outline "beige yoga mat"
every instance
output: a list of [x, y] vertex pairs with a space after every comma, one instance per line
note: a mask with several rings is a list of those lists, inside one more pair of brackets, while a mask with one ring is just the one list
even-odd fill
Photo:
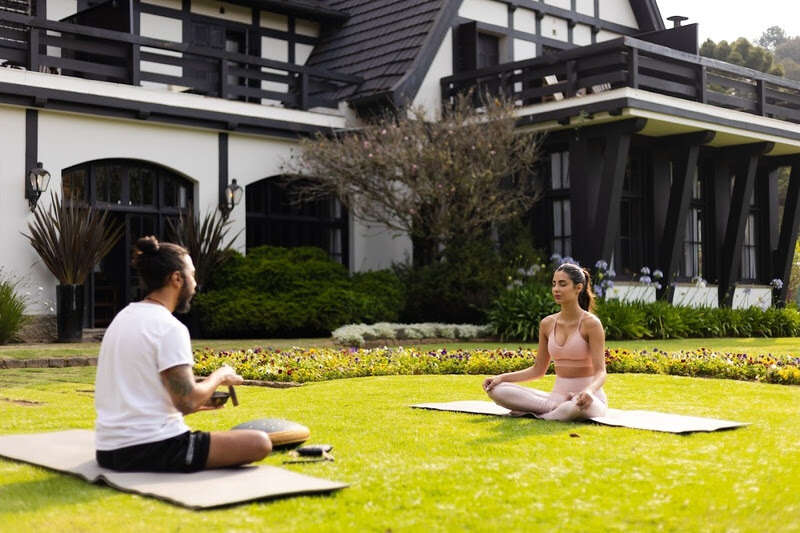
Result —
[[[605, 425], [664, 432], [677, 433], [708, 432], [745, 426], [750, 424], [732, 421], [640, 410], [631, 410], [609, 409], [607, 415], [603, 417], [596, 417], [588, 420]], [[509, 410], [489, 401], [452, 401], [454, 402], [414, 404], [410, 407], [415, 408], [499, 416], [508, 416]]]
[[325, 493], [347, 487], [347, 484], [296, 473], [281, 468], [269, 466], [250, 466], [202, 471], [194, 473], [122, 473], [102, 468], [95, 462], [94, 432], [87, 430], [70, 430], [59, 432], [0, 436], [0, 456], [76, 475], [92, 483], [102, 482], [119, 490], [150, 496], [190, 508], [203, 509], [263, 499], [305, 494]]

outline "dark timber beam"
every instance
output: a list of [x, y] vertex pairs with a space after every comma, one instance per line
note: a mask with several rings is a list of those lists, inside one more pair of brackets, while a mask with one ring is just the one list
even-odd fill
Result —
[[684, 238], [685, 227], [701, 145], [708, 143], [715, 137], [714, 132], [706, 131], [700, 131], [687, 134], [662, 137], [660, 139], [662, 146], [676, 150], [677, 164], [673, 174], [663, 235], [660, 241], [660, 266], [664, 274], [664, 287], [669, 287], [676, 274], [676, 263], [680, 253]]
[[777, 249], [775, 253], [775, 277], [783, 281], [783, 287], [780, 291], [780, 301], [785, 300], [788, 290], [795, 245], [798, 235], [798, 227], [800, 223], [800, 156], [796, 156], [793, 163], [790, 178]]
[[609, 262], [618, 237], [620, 217], [620, 207], [623, 185], [630, 147], [632, 133], [624, 132], [607, 138], [604, 153], [604, 162], [599, 191], [597, 199], [593, 230], [589, 234], [593, 235], [591, 260], [603, 259]]
[[24, 184], [25, 188], [24, 193], [24, 198], [29, 199], [35, 197], [31, 183], [27, 178], [28, 172], [35, 167], [38, 161], [38, 110], [27, 109], [25, 121], [25, 151]]
[[[632, 135], [646, 127], [647, 119], [635, 118], [573, 129], [569, 130], [570, 196], [572, 248], [573, 255], [582, 265], [590, 265], [600, 258], [610, 261], [619, 228], [619, 208], [624, 177]], [[602, 237], [597, 241], [598, 230]]]
[[741, 253], [750, 200], [753, 194], [759, 159], [762, 154], [772, 149], [772, 143], [757, 143], [752, 145], [737, 146], [731, 149], [745, 156], [740, 168], [737, 172], [732, 195], [730, 210], [725, 232], [725, 237], [722, 249], [722, 265], [719, 283], [719, 302], [729, 307], [732, 302], [734, 283], [741, 264]]
[[221, 212], [226, 213], [227, 205], [225, 190], [228, 185], [229, 176], [228, 171], [229, 164], [228, 159], [229, 152], [228, 149], [228, 133], [218, 133], [218, 202]]
[[709, 260], [704, 266], [704, 276], [717, 285], [721, 276], [721, 272], [726, 259], [721, 253], [725, 238], [725, 230], [730, 211], [731, 193], [731, 169], [730, 162], [726, 158], [714, 156], [713, 174], [709, 177], [711, 182], [706, 190], [705, 198], [710, 213], [705, 219], [707, 226], [706, 237], [708, 237], [708, 245], [706, 249]]
[[576, 136], [572, 134], [569, 139], [570, 215], [572, 256], [582, 264], [587, 264], [591, 259], [587, 253], [587, 231], [592, 226], [592, 221], [589, 215], [591, 207], [591, 195], [588, 189], [592, 183], [592, 177], [600, 163], [599, 159], [594, 157], [588, 138]]

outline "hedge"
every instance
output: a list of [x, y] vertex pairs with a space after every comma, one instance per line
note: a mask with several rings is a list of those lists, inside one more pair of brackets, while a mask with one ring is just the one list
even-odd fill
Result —
[[350, 275], [344, 266], [329, 259], [323, 250], [311, 247], [283, 248], [263, 246], [249, 250], [246, 257], [236, 253], [212, 275], [207, 292], [196, 295], [193, 307], [202, 337], [231, 338], [328, 336], [331, 331], [344, 324], [360, 322], [395, 321], [404, 305], [404, 288], [392, 271], [377, 271]]

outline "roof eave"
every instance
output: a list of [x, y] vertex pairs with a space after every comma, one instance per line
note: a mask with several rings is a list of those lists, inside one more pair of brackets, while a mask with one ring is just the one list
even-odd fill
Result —
[[319, 5], [319, 3], [300, 0], [280, 1], [282, 0], [226, 0], [229, 2], [235, 4], [264, 9], [274, 12], [299, 16], [306, 19], [337, 24], [341, 24], [347, 21], [351, 16], [346, 12]]

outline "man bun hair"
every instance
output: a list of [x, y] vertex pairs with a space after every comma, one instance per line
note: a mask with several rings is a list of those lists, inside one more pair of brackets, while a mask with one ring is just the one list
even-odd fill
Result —
[[138, 239], [135, 246], [138, 251], [144, 254], [152, 255], [158, 253], [160, 246], [160, 244], [155, 236], [146, 236]]
[[582, 289], [578, 296], [578, 302], [580, 307], [586, 311], [593, 312], [595, 305], [595, 299], [591, 284], [591, 277], [588, 270], [572, 263], [564, 263], [557, 268], [556, 272], [560, 271], [565, 273], [575, 285], [579, 284], [583, 285]]
[[172, 243], [162, 243], [154, 236], [146, 236], [138, 239], [135, 245], [131, 264], [138, 272], [144, 289], [148, 294], [165, 286], [170, 275], [176, 271], [184, 272], [185, 264], [183, 257], [190, 254], [186, 248]]

